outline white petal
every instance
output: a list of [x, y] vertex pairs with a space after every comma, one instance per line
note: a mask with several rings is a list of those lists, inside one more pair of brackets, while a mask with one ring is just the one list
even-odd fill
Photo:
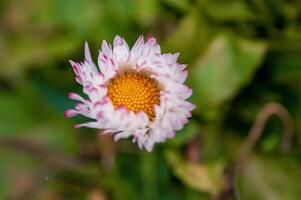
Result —
[[142, 35], [137, 39], [137, 40], [134, 45], [132, 49], [131, 50], [131, 55], [133, 58], [133, 59], [138, 57], [143, 49], [144, 43], [144, 39]]
[[101, 124], [98, 122], [86, 122], [88, 123], [84, 123], [75, 125], [75, 128], [85, 127], [94, 128], [100, 129], [103, 128]]
[[89, 43], [85, 42], [85, 59], [91, 63], [93, 63], [91, 54], [89, 48], [88, 44]]
[[128, 138], [129, 137], [134, 133], [130, 132], [118, 132], [120, 133], [116, 133], [114, 136], [114, 141], [116, 141], [122, 138]]
[[119, 36], [116, 36], [114, 40], [113, 52], [116, 58], [119, 63], [123, 63], [127, 61], [128, 61], [129, 57], [129, 48], [125, 40]]
[[109, 58], [112, 56], [112, 49], [110, 45], [108, 45], [108, 44], [104, 39], [101, 46], [101, 50], [104, 54], [106, 56]]

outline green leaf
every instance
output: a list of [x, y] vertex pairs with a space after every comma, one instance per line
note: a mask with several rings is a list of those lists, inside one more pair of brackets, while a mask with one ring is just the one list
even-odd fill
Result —
[[223, 173], [224, 167], [223, 163], [217, 161], [210, 163], [201, 163], [203, 164], [183, 160], [178, 154], [172, 151], [167, 151], [166, 154], [167, 159], [171, 166], [174, 174], [187, 186], [199, 191], [203, 192], [207, 192], [213, 195], [217, 193], [221, 188], [223, 184]]
[[[9, 77], [20, 76], [24, 71], [37, 65], [40, 67], [44, 67], [48, 65], [55, 59], [59, 59], [67, 55], [77, 46], [79, 41], [75, 42], [72, 38], [63, 37], [52, 38], [48, 38], [42, 41], [37, 41], [36, 39], [25, 36], [21, 38], [14, 38], [4, 43], [2, 49], [0, 46], [0, 58], [2, 62], [2, 66], [0, 69], [0, 77], [4, 76]], [[14, 59], [10, 58], [14, 57]], [[43, 46], [43, 48], [40, 47]]]
[[99, 19], [102, 12], [99, 11], [102, 9], [102, 3], [93, 0], [88, 2], [84, 0], [65, 0], [63, 1], [57, 0], [51, 2], [51, 6], [49, 14], [52, 15], [50, 19], [55, 19], [57, 23], [72, 29], [76, 33], [81, 34], [92, 29], [96, 25], [100, 22], [94, 19]]
[[270, 64], [272, 78], [277, 82], [281, 83], [285, 83], [293, 85], [299, 85], [300, 78], [301, 74], [301, 48], [300, 50], [296, 50], [276, 51], [272, 52], [269, 56], [269, 66]]
[[0, 94], [0, 114], [1, 112], [0, 119], [0, 134], [5, 134], [18, 132], [23, 131], [33, 126], [33, 124], [36, 124], [30, 111], [26, 106], [25, 108], [23, 101], [17, 96], [8, 95]]
[[238, 195], [239, 199], [244, 200], [256, 200], [260, 199], [269, 200], [299, 200], [301, 195], [301, 188], [300, 183], [301, 177], [300, 164], [296, 162], [288, 157], [277, 157], [271, 158], [265, 157], [253, 156], [248, 162], [246, 166], [241, 175], [237, 178], [236, 182], [238, 191]]
[[154, 23], [157, 18], [158, 17], [160, 8], [158, 0], [140, 0], [136, 2], [136, 9], [134, 9], [135, 13], [135, 18], [138, 23], [144, 26], [148, 26]]
[[206, 1], [201, 1], [200, 6], [200, 8], [204, 9], [209, 15], [211, 17], [215, 20], [222, 21], [245, 21], [253, 19], [257, 16], [253, 14], [248, 6], [247, 2], [243, 1], [232, 0], [232, 1], [224, 1], [204, 0]]
[[162, 0], [163, 2], [179, 11], [184, 12], [185, 12], [190, 8], [190, 4], [189, 0]]
[[163, 45], [164, 51], [177, 51], [181, 52], [181, 58], [180, 56], [181, 61], [187, 62], [191, 62], [192, 59], [199, 55], [201, 51], [205, 49], [211, 36], [209, 35], [211, 34], [208, 26], [196, 10], [192, 9], [180, 22], [178, 26], [174, 32], [167, 39]]
[[193, 96], [193, 100], [198, 106], [198, 111], [208, 112], [215, 111], [220, 108], [221, 105], [227, 101], [231, 100], [237, 93], [240, 89], [248, 84], [252, 78], [256, 70], [259, 66], [265, 54], [266, 46], [264, 43], [242, 39], [224, 34], [216, 37], [209, 47], [205, 54], [199, 57], [190, 70], [190, 76], [189, 83], [193, 89], [194, 93]]

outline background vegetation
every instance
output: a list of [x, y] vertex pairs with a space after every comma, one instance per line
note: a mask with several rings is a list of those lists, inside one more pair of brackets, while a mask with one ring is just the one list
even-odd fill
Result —
[[[0, 199], [61, 200], [146, 199], [187, 200], [228, 199], [253, 200], [299, 200], [301, 195], [301, 154], [301, 2], [296, 0], [92, 0], [12, 0], [0, 2], [0, 193]], [[191, 99], [197, 106], [191, 120], [175, 138], [156, 146], [152, 153], [141, 151], [129, 139], [114, 143], [110, 137], [100, 136], [97, 130], [72, 128], [74, 123], [83, 122], [85, 118], [64, 119], [63, 112], [75, 104], [66, 97], [69, 91], [80, 92], [81, 88], [74, 82], [74, 75], [67, 60], [82, 60], [84, 41], [88, 41], [95, 59], [102, 39], [111, 41], [116, 34], [124, 36], [131, 46], [139, 35], [154, 35], [162, 46], [163, 52], [181, 52], [180, 61], [189, 64], [190, 77], [187, 82], [195, 92]]]

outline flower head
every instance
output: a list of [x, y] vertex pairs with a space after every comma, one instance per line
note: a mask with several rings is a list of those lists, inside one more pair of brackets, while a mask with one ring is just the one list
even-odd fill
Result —
[[183, 84], [187, 77], [186, 65], [177, 63], [179, 53], [173, 54], [162, 54], [159, 46], [156, 42], [155, 38], [151, 37], [145, 42], [141, 35], [132, 48], [131, 50], [123, 38], [116, 36], [114, 40], [113, 47], [104, 40], [98, 57], [98, 66], [93, 62], [87, 42], [85, 45], [85, 60], [82, 62], [70, 62], [76, 75], [76, 81], [83, 86], [83, 92], [89, 97], [86, 99], [75, 93], [70, 93], [69, 98], [79, 101], [75, 108], [66, 111], [64, 116], [71, 117], [80, 114], [92, 119], [94, 121], [76, 125], [76, 127], [87, 127], [103, 129], [105, 133], [114, 134], [115, 140], [132, 136], [134, 142], [137, 142], [139, 147], [151, 151], [155, 143], [163, 142], [168, 138], [175, 136], [175, 131], [182, 129], [195, 106], [185, 100], [192, 95], [192, 90]]

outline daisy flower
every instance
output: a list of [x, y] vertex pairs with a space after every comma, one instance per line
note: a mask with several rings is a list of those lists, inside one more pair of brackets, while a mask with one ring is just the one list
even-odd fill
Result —
[[185, 69], [187, 65], [176, 63], [179, 53], [171, 54], [162, 54], [159, 45], [154, 37], [149, 37], [145, 43], [143, 36], [139, 37], [134, 45], [131, 49], [123, 38], [116, 36], [112, 46], [103, 40], [99, 53], [97, 66], [92, 60], [89, 48], [87, 42], [85, 45], [85, 58], [83, 62], [76, 62], [70, 61], [76, 76], [76, 81], [83, 86], [83, 92], [87, 95], [86, 99], [75, 93], [70, 93], [69, 98], [79, 101], [75, 108], [66, 111], [65, 116], [70, 117], [80, 114], [89, 118], [93, 119], [93, 121], [76, 125], [76, 127], [86, 127], [102, 129], [104, 133], [114, 134], [115, 141], [121, 138], [125, 138], [132, 137], [134, 142], [138, 144], [139, 148], [144, 148], [148, 151], [152, 151], [154, 144], [163, 142], [168, 138], [174, 137], [177, 131], [183, 128], [195, 106], [185, 100], [192, 95], [192, 90], [183, 84], [189, 74]]

